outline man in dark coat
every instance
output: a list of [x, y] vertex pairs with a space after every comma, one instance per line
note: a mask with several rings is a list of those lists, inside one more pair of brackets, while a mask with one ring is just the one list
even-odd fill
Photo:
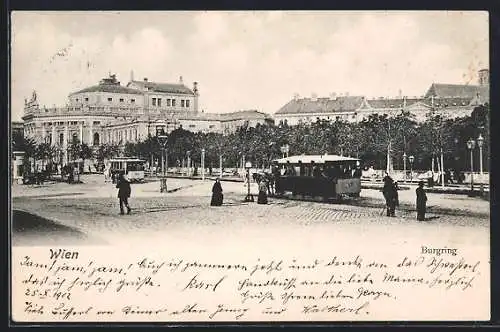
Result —
[[387, 216], [395, 217], [395, 208], [397, 204], [397, 191], [395, 186], [391, 177], [387, 175], [383, 180], [384, 180], [383, 194], [386, 202], [387, 212]]
[[424, 221], [425, 219], [426, 205], [427, 197], [424, 188], [424, 182], [420, 180], [418, 188], [416, 190], [416, 196], [417, 216], [417, 220], [420, 221]]
[[124, 213], [124, 205], [127, 209], [127, 214], [130, 214], [131, 210], [128, 203], [128, 198], [130, 197], [131, 191], [130, 183], [124, 174], [120, 174], [117, 183], [116, 188], [118, 188], [118, 195], [120, 206], [120, 214], [123, 215]]
[[223, 202], [223, 192], [221, 184], [219, 178], [217, 178], [212, 188], [212, 195], [211, 202], [211, 206], [222, 206]]

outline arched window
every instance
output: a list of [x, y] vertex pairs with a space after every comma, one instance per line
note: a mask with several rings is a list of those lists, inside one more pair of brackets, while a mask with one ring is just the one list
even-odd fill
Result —
[[76, 142], [78, 138], [77, 139], [77, 135], [78, 134], [74, 133], [72, 135], [72, 141], [75, 142]]
[[100, 138], [98, 133], [94, 133], [93, 138], [93, 145], [99, 145], [100, 143]]

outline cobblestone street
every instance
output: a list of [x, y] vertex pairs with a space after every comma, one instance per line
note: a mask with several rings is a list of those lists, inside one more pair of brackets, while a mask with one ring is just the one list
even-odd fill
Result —
[[[489, 202], [461, 195], [429, 194], [428, 221], [421, 223], [416, 222], [414, 207], [414, 190], [400, 190], [400, 205], [395, 218], [386, 217], [382, 195], [378, 190], [364, 189], [359, 199], [332, 203], [284, 198], [270, 198], [270, 205], [243, 202], [247, 188], [243, 183], [223, 182], [224, 202], [223, 207], [209, 207], [212, 181], [202, 181], [182, 179], [168, 179], [169, 193], [159, 193], [159, 181], [132, 185], [131, 215], [120, 216], [115, 186], [94, 175], [84, 177], [85, 184], [71, 185], [64, 183], [48, 184], [40, 186], [29, 186], [13, 185], [12, 190], [12, 208], [33, 214], [70, 228], [87, 236], [80, 243], [112, 243], [121, 239], [161, 236], [166, 234], [184, 237], [191, 232], [222, 233], [226, 235], [274, 230], [278, 233], [331, 232], [354, 232], [360, 234], [387, 236], [398, 233], [397, 238], [408, 232], [414, 234], [438, 234], [445, 239], [448, 235], [457, 241], [489, 241]], [[49, 244], [61, 239], [55, 235], [37, 236], [28, 232], [14, 232], [13, 245], [34, 244]], [[256, 185], [252, 184], [252, 193], [256, 193]], [[465, 226], [469, 232], [462, 231]]]

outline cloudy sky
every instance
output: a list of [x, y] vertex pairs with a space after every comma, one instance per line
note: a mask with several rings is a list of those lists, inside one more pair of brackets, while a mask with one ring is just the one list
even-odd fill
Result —
[[78, 89], [95, 84], [111, 72], [125, 85], [133, 69], [135, 80], [148, 77], [150, 81], [177, 82], [180, 75], [191, 88], [193, 80], [199, 82], [201, 108], [208, 112], [221, 113], [245, 109], [256, 109], [272, 114], [296, 94], [326, 96], [348, 92], [352, 95], [379, 96], [397, 96], [400, 89], [405, 96], [421, 96], [432, 82], [476, 84], [476, 70], [489, 65], [488, 17], [486, 12], [322, 12], [14, 12], [12, 16], [11, 45], [11, 94], [12, 120], [20, 120], [25, 99], [36, 89], [41, 106], [65, 105], [68, 94]]

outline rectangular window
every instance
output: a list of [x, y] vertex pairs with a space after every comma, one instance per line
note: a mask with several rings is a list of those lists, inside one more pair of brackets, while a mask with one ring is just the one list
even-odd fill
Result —
[[100, 123], [100, 121], [93, 121], [94, 126], [95, 125], [99, 125]]
[[210, 130], [211, 129], [215, 127], [215, 125], [209, 125]]
[[124, 99], [122, 98], [119, 99], [120, 102], [124, 102]]
[[106, 100], [108, 100], [108, 102], [112, 102], [112, 98], [110, 97]]
[[135, 103], [135, 99], [131, 99], [130, 101], [131, 103]]
[[181, 107], [184, 107], [185, 105], [185, 101], [183, 100], [181, 100]]
[[189, 108], [190, 106], [190, 100], [186, 100], [186, 107]]
[[193, 128], [197, 126], [193, 124], [192, 124], [188, 126], [191, 128]]
[[161, 107], [161, 98], [158, 98], [158, 107]]
[[176, 100], [174, 99], [172, 99], [172, 106], [175, 107], [176, 105]]
[[152, 106], [156, 106], [156, 98], [152, 98]]
[[167, 106], [171, 106], [171, 99], [167, 99]]
[[89, 100], [89, 98], [87, 96], [85, 99], [85, 102], [88, 102]]
[[76, 98], [76, 102], [80, 101], [78, 100], [80, 99]]

